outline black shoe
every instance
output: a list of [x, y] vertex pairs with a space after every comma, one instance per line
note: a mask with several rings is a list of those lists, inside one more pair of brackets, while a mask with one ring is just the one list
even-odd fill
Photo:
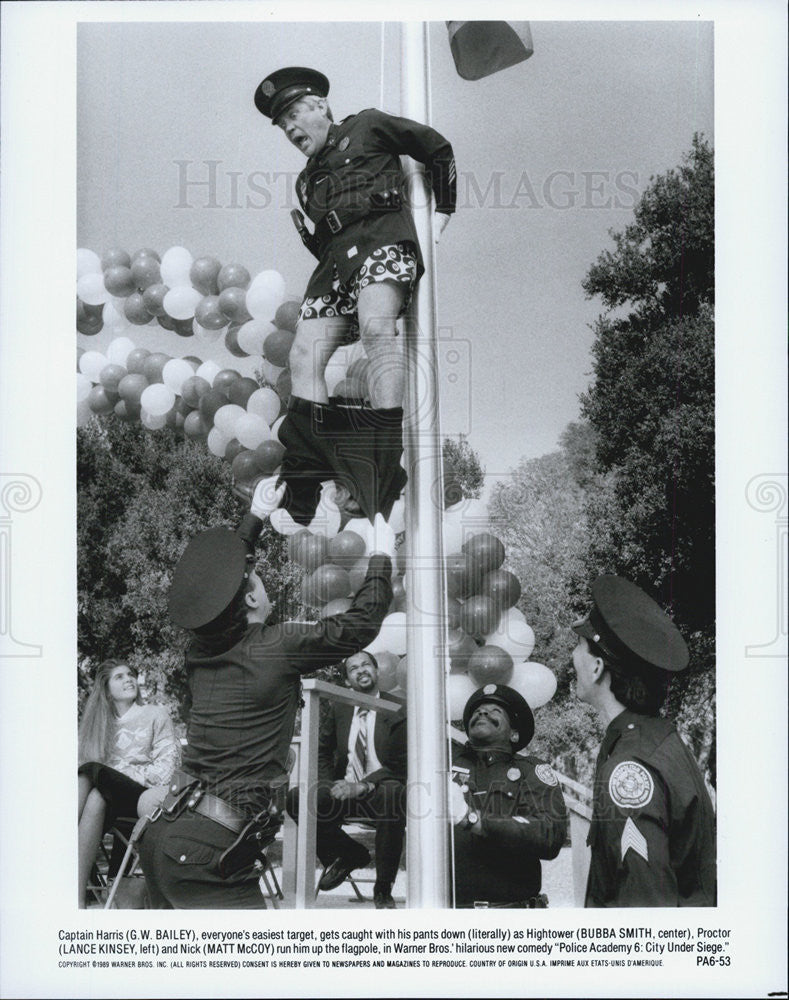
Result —
[[366, 849], [355, 858], [339, 857], [326, 866], [318, 882], [318, 891], [329, 891], [340, 885], [348, 876], [351, 872], [357, 868], [366, 866], [371, 859], [370, 853]]
[[374, 905], [376, 909], [395, 909], [396, 905], [390, 891], [376, 891], [374, 894]]

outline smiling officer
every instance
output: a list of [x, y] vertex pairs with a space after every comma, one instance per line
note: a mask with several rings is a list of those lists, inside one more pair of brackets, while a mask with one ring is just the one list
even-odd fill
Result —
[[[387, 517], [407, 478], [400, 467], [405, 364], [397, 341], [396, 319], [405, 312], [424, 265], [413, 218], [404, 198], [405, 182], [399, 156], [408, 155], [426, 166], [435, 200], [436, 239], [456, 208], [456, 171], [451, 144], [433, 128], [369, 108], [335, 123], [327, 101], [329, 81], [322, 73], [304, 67], [288, 67], [267, 75], [255, 91], [255, 105], [308, 160], [297, 180], [297, 193], [301, 207], [315, 225], [311, 234], [297, 209], [294, 213], [302, 240], [319, 261], [309, 281], [290, 355], [292, 398], [279, 436], [287, 450], [282, 473], [289, 490], [284, 505], [301, 524], [309, 521], [327, 464], [350, 484], [369, 519], [379, 510]], [[360, 336], [369, 360], [370, 407], [352, 408], [330, 405], [325, 379], [326, 366], [334, 350]]]

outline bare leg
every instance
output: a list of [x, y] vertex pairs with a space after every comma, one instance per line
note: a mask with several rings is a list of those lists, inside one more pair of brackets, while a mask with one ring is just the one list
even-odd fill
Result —
[[368, 376], [372, 407], [378, 409], [389, 409], [403, 406], [405, 378], [405, 365], [401, 343], [396, 337], [396, 323], [406, 292], [405, 286], [394, 282], [370, 283], [364, 287], [358, 296], [358, 311], [361, 339], [370, 362]]
[[84, 807], [89, 793], [93, 787], [89, 778], [84, 774], [78, 776], [78, 820], [81, 819]]
[[86, 908], [85, 895], [91, 870], [95, 860], [102, 834], [106, 809], [106, 802], [96, 788], [90, 790], [84, 805], [79, 822], [78, 835], [78, 904], [79, 908]]
[[328, 396], [325, 378], [325, 370], [331, 356], [343, 341], [351, 322], [348, 316], [304, 320], [299, 323], [289, 357], [292, 385], [292, 396], [319, 403], [328, 403]]
[[167, 794], [168, 790], [167, 786], [162, 785], [148, 788], [140, 795], [137, 804], [137, 811], [138, 817], [149, 816], [153, 813], [156, 808], [160, 806]]

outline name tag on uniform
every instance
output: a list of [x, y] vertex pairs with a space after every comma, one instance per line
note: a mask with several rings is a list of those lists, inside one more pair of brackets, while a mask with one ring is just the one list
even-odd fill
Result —
[[350, 259], [358, 254], [358, 250], [356, 246], [354, 246], [347, 250], [347, 257]]

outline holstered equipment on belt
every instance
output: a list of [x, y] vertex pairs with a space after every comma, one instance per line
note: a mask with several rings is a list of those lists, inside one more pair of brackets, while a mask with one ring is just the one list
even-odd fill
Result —
[[272, 804], [268, 809], [260, 811], [241, 830], [237, 838], [220, 856], [218, 866], [221, 877], [227, 878], [255, 865], [265, 848], [273, 841], [281, 823], [281, 815]]
[[177, 770], [170, 781], [167, 794], [153, 818], [157, 820], [160, 816], [169, 821], [176, 819], [186, 808], [193, 808], [196, 803], [202, 795], [199, 779], [183, 771]]
[[315, 226], [314, 232], [310, 233], [306, 225], [303, 213], [297, 209], [291, 210], [291, 218], [304, 244], [317, 259], [321, 259], [322, 253], [332, 237], [340, 232], [350, 224], [369, 215], [401, 210], [402, 198], [399, 188], [388, 188], [381, 191], [376, 191], [360, 196], [357, 204], [328, 211]]

